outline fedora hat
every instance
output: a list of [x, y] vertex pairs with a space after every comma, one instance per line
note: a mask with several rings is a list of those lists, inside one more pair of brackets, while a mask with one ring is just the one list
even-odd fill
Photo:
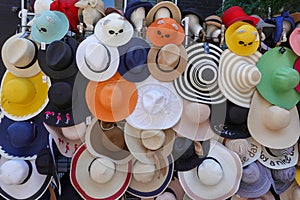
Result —
[[97, 157], [105, 157], [111, 160], [116, 163], [120, 164], [124, 164], [130, 161], [133, 157], [127, 147], [124, 137], [124, 133], [122, 129], [114, 125], [107, 129], [104, 128], [101, 121], [94, 117], [92, 121], [88, 126], [85, 137], [85, 141], [87, 149], [91, 154]]
[[138, 96], [135, 83], [125, 80], [118, 72], [114, 76], [107, 80], [102, 82], [98, 82], [90, 81], [87, 86], [85, 95], [88, 107], [92, 114], [97, 118], [104, 121], [111, 122], [121, 121], [127, 117], [132, 113], [133, 113], [137, 103]]
[[128, 21], [129, 20], [132, 24], [131, 18], [130, 20], [131, 16], [131, 14], [137, 9], [141, 7], [142, 7], [146, 10], [145, 11], [146, 16], [149, 11], [153, 6], [150, 2], [146, 2], [139, 0], [133, 0], [129, 2], [128, 3], [126, 7], [124, 15]]
[[37, 55], [39, 44], [33, 41], [28, 33], [22, 34], [24, 33], [19, 33], [12, 36], [5, 41], [2, 47], [1, 52], [2, 59], [5, 67], [10, 72], [16, 76], [21, 77], [29, 77], [33, 76], [37, 74], [41, 71], [40, 66], [37, 59]]
[[173, 82], [161, 82], [151, 76], [149, 76], [146, 80], [136, 83], [137, 91], [138, 96], [137, 101], [135, 108], [131, 114], [125, 120], [132, 126], [138, 129], [144, 129], [142, 130], [151, 129], [166, 129], [170, 128], [176, 124], [179, 120], [182, 113], [183, 107], [182, 99], [176, 92], [172, 83]]
[[132, 178], [129, 186], [127, 190], [127, 192], [137, 197], [149, 199], [150, 198], [154, 198], [158, 196], [164, 192], [168, 186], [172, 179], [174, 167], [174, 161], [171, 155], [167, 156], [169, 157], [164, 158], [166, 163], [167, 163], [166, 172], [165, 174], [162, 174], [159, 169], [158, 170], [154, 164], [149, 164], [141, 162], [137, 160], [134, 163], [132, 169]]
[[76, 191], [80, 194], [82, 198], [87, 199], [93, 199], [97, 200], [106, 199], [118, 199], [124, 194], [128, 187], [131, 181], [132, 160], [125, 164], [118, 164], [106, 158], [102, 157], [94, 157], [86, 148], [85, 143], [78, 148], [71, 160], [70, 175], [71, 182]]
[[222, 21], [226, 28], [227, 28], [232, 24], [235, 22], [240, 21], [244, 21], [254, 26], [259, 22], [259, 19], [255, 17], [247, 15], [244, 11], [240, 6], [231, 6], [231, 7], [224, 11], [224, 12], [222, 15]]
[[188, 60], [186, 51], [183, 45], [177, 45], [173, 44], [169, 43], [171, 44], [167, 44], [162, 47], [152, 46], [148, 54], [148, 67], [150, 72], [153, 77], [161, 81], [171, 81], [179, 77], [185, 70], [187, 66], [187, 60]]
[[210, 121], [209, 116], [210, 118], [211, 111], [210, 107], [206, 104], [191, 102], [192, 101], [183, 100], [183, 111], [179, 121], [171, 128], [174, 130], [180, 135], [189, 139], [197, 141], [202, 141], [207, 140], [211, 138], [215, 135], [213, 131], [210, 126]]
[[45, 193], [49, 186], [52, 179], [52, 175], [43, 175], [38, 172], [35, 163], [35, 159], [29, 160], [12, 159], [8, 159], [0, 156], [0, 194], [3, 198], [8, 199], [38, 199]]
[[41, 72], [34, 76], [26, 78], [18, 77], [14, 75], [8, 71], [6, 71], [3, 77], [1, 84], [1, 89], [0, 93], [1, 97], [1, 106], [2, 110], [6, 117], [16, 121], [21, 121], [29, 119], [41, 113], [46, 106], [48, 102], [48, 90], [51, 84], [50, 79]]
[[38, 14], [37, 15], [31, 27], [31, 35], [33, 40], [40, 43], [44, 43], [48, 44], [56, 40], [59, 40], [63, 38], [66, 34], [69, 28], [69, 22], [67, 17], [63, 12], [57, 11], [44, 10]]
[[38, 52], [38, 60], [41, 70], [48, 76], [53, 79], [64, 79], [72, 76], [78, 72], [78, 69], [75, 58], [76, 53], [79, 43], [75, 38], [66, 35], [63, 39], [54, 41], [47, 45], [46, 49], [40, 48]]
[[236, 54], [227, 48], [222, 54], [219, 62], [218, 81], [219, 88], [224, 96], [229, 100], [235, 104], [242, 107], [249, 108], [252, 97], [257, 85], [259, 84], [261, 78], [261, 74], [259, 70], [256, 66], [256, 64], [262, 55], [261, 53], [257, 51], [250, 55], [246, 56], [241, 56]]
[[210, 150], [207, 157], [205, 158], [201, 164], [189, 171], [178, 172], [179, 180], [183, 188], [187, 195], [193, 199], [221, 199], [225, 199], [230, 197], [237, 192], [240, 182], [242, 175], [242, 165], [239, 158], [235, 153], [228, 149], [218, 142], [214, 140], [210, 140]]
[[124, 45], [118, 47], [120, 58], [119, 64], [118, 71], [122, 77], [128, 81], [133, 82], [140, 82], [146, 79], [150, 74], [147, 64], [147, 59], [148, 53], [150, 49], [150, 45], [143, 39], [135, 37], [133, 37], [129, 42]]
[[272, 104], [265, 99], [256, 91], [253, 96], [249, 111], [247, 122], [250, 134], [256, 141], [260, 143], [264, 146], [271, 148], [280, 149], [287, 148], [297, 143], [299, 137], [299, 133], [297, 131], [300, 127], [298, 112], [296, 106], [289, 110], [280, 107]]
[[298, 54], [296, 55], [300, 56], [300, 47], [299, 43], [300, 39], [300, 28], [295, 28], [290, 35], [289, 40], [290, 45], [295, 54]]
[[103, 44], [99, 42], [95, 35], [91, 35], [83, 40], [79, 45], [76, 54], [76, 61], [80, 72], [88, 79], [94, 81], [104, 81], [112, 77], [117, 71], [119, 63], [119, 55], [117, 47], [110, 47]]
[[175, 88], [180, 96], [185, 99], [189, 101], [201, 103], [212, 104], [219, 104], [225, 101], [226, 99], [223, 95], [220, 90], [217, 82], [218, 76], [218, 70], [219, 60], [223, 51], [218, 46], [208, 43], [196, 43], [189, 46], [186, 50], [188, 57], [188, 65], [184, 72], [181, 76], [174, 80], [174, 84]]
[[274, 189], [274, 192], [279, 195], [281, 194], [289, 188], [295, 180], [296, 173], [296, 169], [295, 166], [293, 166], [288, 168], [282, 169], [272, 169], [271, 171], [272, 177], [271, 182]]
[[275, 105], [287, 109], [291, 109], [299, 102], [300, 98], [300, 94], [295, 89], [299, 82], [300, 78], [299, 74], [293, 67], [295, 62], [298, 57], [291, 49], [282, 47], [276, 47], [269, 50], [261, 56], [256, 65], [261, 73], [261, 79], [259, 83], [256, 87], [259, 92], [266, 100]]

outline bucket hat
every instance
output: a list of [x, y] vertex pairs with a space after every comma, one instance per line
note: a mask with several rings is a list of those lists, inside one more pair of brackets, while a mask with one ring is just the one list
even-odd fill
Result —
[[272, 185], [276, 194], [280, 195], [290, 187], [295, 179], [296, 174], [296, 170], [295, 166], [294, 166], [287, 168], [283, 169], [279, 169], [277, 170], [273, 169], [271, 170], [272, 176], [272, 180], [271, 178]]
[[300, 28], [295, 28], [290, 35], [289, 40], [290, 45], [292, 49], [294, 52], [295, 53], [299, 56], [300, 56], [300, 47], [299, 43], [300, 39]]
[[135, 0], [128, 2], [128, 3], [125, 10], [124, 15], [128, 21], [129, 20], [132, 24], [131, 18], [130, 20], [131, 16], [131, 14], [137, 9], [141, 7], [142, 7], [146, 10], [145, 11], [146, 16], [149, 11], [153, 6], [150, 2], [146, 2], [139, 0]]

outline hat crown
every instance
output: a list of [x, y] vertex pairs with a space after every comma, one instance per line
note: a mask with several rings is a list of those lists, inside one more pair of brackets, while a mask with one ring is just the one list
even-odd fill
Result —
[[229, 149], [237, 153], [240, 157], [243, 156], [247, 155], [249, 147], [250, 147], [250, 144], [247, 139], [227, 139], [225, 143], [225, 146]]
[[103, 85], [100, 90], [97, 97], [102, 106], [110, 111], [112, 108], [120, 108], [118, 107], [122, 106], [122, 91], [120, 87], [114, 82], [108, 82], [107, 84]]
[[89, 172], [91, 179], [97, 183], [103, 184], [106, 183], [111, 180], [113, 176], [115, 173], [115, 165], [111, 160], [104, 158], [97, 158], [90, 164], [89, 171]]
[[7, 130], [8, 135], [11, 143], [15, 148], [20, 148], [29, 146], [34, 142], [36, 138], [38, 133], [37, 132], [35, 125], [29, 122], [25, 121], [21, 121], [19, 122], [15, 122], [8, 127]]
[[237, 78], [237, 84], [241, 90], [254, 88], [260, 81], [261, 75], [260, 71], [258, 69], [255, 65], [249, 63], [245, 63], [241, 65], [238, 70], [239, 75]]
[[226, 116], [226, 121], [232, 124], [240, 125], [241, 124], [246, 123], [248, 115], [249, 109], [232, 104], [230, 104], [227, 109]]
[[53, 84], [52, 84], [48, 92], [49, 101], [51, 102], [57, 107], [61, 109], [67, 109], [72, 107], [72, 93], [73, 89], [71, 85], [69, 83], [65, 82], [57, 82]]
[[129, 48], [127, 53], [125, 55], [125, 60], [126, 66], [130, 72], [135, 73], [139, 73], [144, 69], [143, 67], [147, 62], [147, 57], [148, 53], [147, 49], [141, 46], [133, 46]]
[[296, 175], [296, 168], [294, 167], [290, 167], [288, 168], [277, 170], [272, 170], [272, 175], [274, 179], [274, 180], [284, 182], [292, 182], [294, 179]]
[[155, 173], [155, 169], [156, 169], [154, 164], [150, 164], [142, 163], [138, 161], [134, 164], [133, 169], [133, 171], [132, 171], [134, 179], [138, 182], [145, 183], [147, 183], [151, 182], [154, 177]]
[[87, 127], [85, 123], [84, 122], [73, 126], [66, 127], [62, 127], [61, 129], [62, 133], [67, 139], [75, 141], [74, 140], [82, 139], [84, 136], [86, 132]]
[[166, 139], [166, 137], [165, 133], [161, 130], [143, 130], [141, 133], [141, 137], [142, 143], [146, 148], [152, 150], [156, 150], [162, 147]]
[[199, 181], [206, 185], [211, 186], [217, 185], [222, 179], [224, 175], [223, 172], [221, 165], [216, 161], [208, 158], [209, 159], [205, 159], [198, 167], [198, 172], [197, 170]]
[[188, 119], [195, 124], [200, 124], [206, 122], [209, 118], [211, 111], [209, 106], [205, 104], [198, 103], [194, 103], [191, 102], [184, 104], [184, 115], [187, 116]]
[[163, 46], [161, 50], [159, 51], [157, 61], [160, 66], [160, 68], [162, 68], [166, 70], [170, 70], [174, 69], [178, 65], [180, 57], [180, 49], [177, 45], [173, 44], [168, 44], [164, 46]]
[[279, 92], [280, 93], [288, 91], [293, 88], [294, 88], [298, 85], [300, 78], [299, 73], [294, 69], [290, 67], [285, 67], [281, 66], [283, 67], [278, 67], [273, 73], [272, 80], [272, 84], [275, 90]]
[[163, 110], [164, 110], [164, 106], [167, 104], [167, 100], [163, 93], [157, 89], [153, 89], [155, 88], [148, 90], [147, 92], [142, 95], [142, 104], [144, 108], [147, 112], [149, 114], [157, 114]]
[[7, 161], [0, 166], [0, 179], [4, 184], [9, 185], [19, 185], [23, 183], [29, 175], [30, 171], [28, 163], [27, 164], [25, 160], [19, 160], [13, 159]]
[[270, 106], [264, 113], [264, 115], [263, 122], [268, 129], [273, 130], [278, 130], [287, 127], [291, 120], [291, 115], [290, 111], [285, 109], [278, 106]]
[[257, 164], [257, 163], [254, 162], [252, 163], [247, 166], [243, 168], [242, 176], [242, 180], [240, 181], [244, 181], [242, 182], [249, 184], [253, 184], [257, 182], [258, 182], [262, 175], [259, 167]]
[[99, 43], [92, 43], [88, 44], [85, 50], [85, 54], [84, 55], [85, 61], [89, 67], [93, 70], [97, 72], [103, 72], [109, 65], [110, 56], [109, 52], [105, 46], [103, 44]]

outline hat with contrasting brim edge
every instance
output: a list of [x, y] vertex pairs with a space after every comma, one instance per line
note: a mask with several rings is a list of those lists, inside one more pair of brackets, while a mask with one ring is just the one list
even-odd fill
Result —
[[281, 194], [289, 188], [292, 184], [295, 179], [296, 174], [296, 170], [295, 166], [291, 166], [293, 167], [290, 167], [283, 169], [276, 170], [274, 169], [271, 170], [272, 176], [271, 182], [275, 193], [279, 195]]
[[85, 199], [103, 200], [106, 199], [119, 199], [126, 191], [131, 181], [132, 173], [132, 160], [125, 164], [117, 164], [112, 162], [112, 161], [102, 157], [94, 157], [86, 148], [85, 144], [82, 144], [75, 153], [72, 158], [70, 170], [70, 176], [71, 182], [73, 186], [80, 195]]
[[7, 71], [6, 71], [3, 77], [1, 84], [1, 105], [2, 111], [4, 115], [13, 120], [17, 121], [21, 121], [29, 119], [36, 116], [41, 113], [46, 106], [49, 100], [48, 97], [48, 91], [51, 85], [50, 79], [41, 72], [34, 76], [26, 78], [18, 77]]
[[266, 100], [260, 95], [258, 91], [255, 91], [252, 100], [249, 111], [247, 122], [248, 128], [251, 135], [255, 140], [264, 146], [271, 148], [278, 149], [288, 148], [297, 143], [300, 133], [296, 130], [300, 130], [300, 125], [298, 113], [296, 106], [290, 110], [285, 109], [274, 105]]
[[183, 172], [178, 172], [179, 180], [183, 188], [187, 195], [193, 199], [217, 200], [222, 200], [228, 198], [237, 192], [240, 182], [242, 175], [242, 165], [239, 158], [237, 154], [226, 148], [221, 144], [215, 140], [211, 140], [210, 150], [206, 159], [197, 167], [191, 170]]
[[292, 32], [289, 37], [289, 42], [291, 47], [295, 54], [298, 54], [296, 55], [300, 56], [300, 28], [295, 28]]
[[19, 33], [8, 38], [3, 45], [1, 50], [1, 54], [4, 65], [8, 71], [15, 75], [19, 77], [31, 77], [39, 73], [41, 69], [37, 59], [38, 58], [37, 54], [39, 46], [39, 44], [33, 41], [28, 33]]

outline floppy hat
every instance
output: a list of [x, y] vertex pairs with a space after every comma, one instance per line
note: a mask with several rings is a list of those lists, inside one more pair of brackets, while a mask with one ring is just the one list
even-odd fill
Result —
[[[294, 64], [294, 67], [293, 67], [300, 75], [300, 59], [299, 56]], [[298, 93], [300, 93], [300, 81], [297, 86], [295, 88]]]
[[289, 188], [295, 179], [296, 174], [296, 170], [295, 166], [294, 166], [287, 168], [283, 169], [279, 169], [277, 170], [273, 169], [271, 170], [272, 176], [272, 180], [271, 178], [272, 185], [276, 194], [280, 195], [281, 194]]
[[242, 107], [249, 108], [253, 94], [256, 89], [256, 85], [258, 85], [261, 78], [261, 74], [259, 70], [256, 66], [256, 64], [262, 55], [261, 53], [257, 51], [252, 54], [247, 56], [243, 56], [237, 55], [229, 49], [225, 49], [222, 54], [219, 63], [218, 78], [218, 82], [219, 88], [225, 97], [229, 100], [237, 105]]
[[295, 54], [298, 54], [296, 55], [300, 56], [300, 28], [295, 28], [290, 35], [289, 40], [290, 45]]
[[177, 94], [172, 83], [173, 82], [161, 82], [153, 78], [153, 76], [149, 76], [146, 80], [136, 83], [138, 97], [135, 109], [133, 111], [125, 120], [132, 126], [138, 129], [166, 129], [170, 128], [176, 124], [179, 120], [183, 109], [183, 105], [181, 97]]
[[116, 73], [114, 76], [107, 80], [102, 82], [96, 82], [90, 81], [86, 89], [86, 98], [87, 104], [92, 114], [99, 119], [104, 121], [111, 122], [121, 121], [127, 117], [132, 113], [133, 113], [137, 103], [138, 96], [136, 86], [133, 82], [130, 82], [121, 77], [120, 73]]
[[85, 199], [118, 199], [124, 194], [128, 187], [131, 181], [132, 160], [125, 164], [117, 164], [106, 158], [100, 157], [94, 157], [86, 148], [85, 144], [82, 144], [75, 153], [71, 161], [70, 174], [71, 183], [78, 193]]
[[144, 40], [140, 38], [134, 37], [129, 41], [129, 42], [124, 45], [118, 47], [120, 58], [119, 64], [118, 71], [122, 77], [128, 81], [133, 82], [139, 82], [145, 80], [150, 74], [147, 64], [147, 59], [148, 53], [150, 49], [150, 45]]
[[261, 79], [259, 83], [256, 87], [260, 94], [268, 101], [273, 104], [286, 109], [291, 109], [298, 103], [300, 99], [300, 95], [295, 89], [299, 82], [300, 78], [299, 74], [293, 67], [295, 62], [298, 57], [291, 49], [282, 47], [276, 47], [269, 50], [261, 56], [257, 63], [257, 67], [261, 73]]
[[208, 156], [200, 165], [191, 170], [183, 172], [178, 172], [179, 180], [183, 188], [187, 195], [193, 199], [207, 199], [222, 200], [227, 198], [231, 196], [237, 192], [240, 182], [242, 175], [242, 166], [239, 158], [237, 154], [226, 148], [221, 144], [215, 140], [211, 140], [210, 149]]
[[126, 7], [124, 15], [127, 19], [128, 20], [132, 23], [130, 19], [131, 18], [131, 14], [137, 9], [141, 7], [143, 7], [145, 9], [145, 13], [146, 15], [153, 6], [150, 2], [146, 2], [139, 0], [133, 0], [129, 2], [128, 3]]
[[209, 106], [205, 104], [192, 102], [185, 100], [183, 100], [183, 111], [179, 121], [171, 128], [174, 130], [180, 135], [189, 139], [197, 141], [202, 141], [207, 140], [211, 138], [215, 135], [213, 131], [210, 126], [210, 121], [209, 117], [210, 117], [211, 110]]
[[76, 54], [76, 61], [80, 72], [88, 79], [95, 81], [104, 81], [108, 79], [114, 75], [117, 71], [119, 63], [119, 55], [117, 47], [110, 47], [100, 43], [95, 35], [91, 35], [83, 40], [79, 45]]
[[149, 164], [143, 163], [139, 161], [138, 160], [134, 162], [132, 170], [132, 175], [133, 177], [127, 190], [127, 192], [137, 197], [144, 198], [153, 198], [163, 193], [168, 186], [172, 178], [173, 174], [174, 166], [173, 159], [171, 155], [170, 155], [164, 159], [167, 164], [166, 173], [162, 174], [153, 164]]
[[40, 43], [44, 43], [48, 44], [56, 40], [59, 40], [63, 38], [66, 34], [69, 28], [69, 24], [68, 19], [65, 14], [59, 11], [54, 11], [46, 10], [37, 14], [37, 15], [31, 27], [31, 35], [33, 40]]
[[150, 72], [153, 77], [161, 81], [171, 81], [179, 77], [185, 70], [187, 66], [187, 54], [185, 49], [183, 45], [167, 44], [162, 47], [152, 46], [148, 54], [148, 67]]
[[296, 106], [290, 110], [287, 110], [278, 106], [272, 104], [266, 100], [256, 91], [253, 96], [249, 111], [247, 122], [248, 127], [251, 135], [256, 141], [267, 147], [276, 149], [280, 149], [287, 148], [297, 143], [299, 136], [299, 132], [297, 131], [300, 127], [298, 112]]
[[1, 170], [0, 179], [0, 194], [3, 198], [8, 199], [39, 199], [46, 191], [51, 182], [52, 176], [48, 175], [43, 175], [38, 172], [35, 164], [35, 160], [25, 160], [7, 159], [1, 156], [0, 161], [0, 172]]
[[21, 121], [29, 119], [39, 114], [46, 106], [48, 102], [48, 90], [51, 84], [50, 79], [41, 72], [34, 76], [26, 78], [18, 77], [7, 71], [6, 71], [3, 77], [1, 84], [1, 105], [2, 111], [7, 117], [16, 121]]
[[208, 43], [196, 43], [189, 46], [186, 50], [188, 57], [188, 65], [184, 72], [181, 76], [174, 80], [174, 85], [176, 90], [181, 97], [187, 100], [200, 103], [213, 104], [219, 104], [225, 101], [226, 99], [223, 95], [220, 90], [217, 82], [218, 76], [218, 70], [219, 60], [223, 51], [218, 46]]
[[116, 126], [111, 127], [107, 129], [103, 128], [102, 124], [103, 123], [96, 118], [93, 118], [92, 122], [88, 126], [85, 137], [85, 141], [87, 149], [91, 154], [97, 157], [104, 157], [109, 159], [118, 164], [124, 164], [130, 161], [133, 157], [127, 147], [124, 137], [124, 133], [122, 129]]
[[29, 77], [33, 76], [37, 74], [41, 71], [37, 58], [37, 53], [39, 46], [39, 44], [33, 41], [28, 33], [22, 34], [24, 33], [19, 33], [12, 36], [5, 41], [2, 47], [1, 52], [2, 59], [5, 67], [10, 72], [16, 76], [23, 77]]

